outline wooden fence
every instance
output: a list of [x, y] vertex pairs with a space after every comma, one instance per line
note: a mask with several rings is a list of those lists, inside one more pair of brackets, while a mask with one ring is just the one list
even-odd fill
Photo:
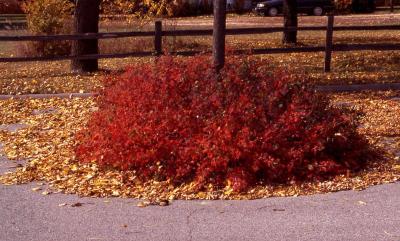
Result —
[[[162, 25], [160, 21], [155, 21], [155, 31], [116, 32], [79, 34], [67, 35], [52, 35], [30, 36], [0, 36], [0, 41], [46, 41], [96, 39], [104, 39], [134, 37], [154, 37], [154, 51], [135, 52], [127, 53], [68, 56], [44, 57], [6, 57], [0, 58], [0, 62], [50, 61], [78, 59], [94, 59], [135, 57], [156, 56], [162, 55], [162, 36], [212, 36], [213, 30], [163, 30]], [[331, 53], [335, 51], [352, 51], [373, 50], [377, 51], [396, 50], [400, 50], [400, 43], [386, 44], [377, 43], [369, 44], [334, 44], [333, 39], [333, 33], [337, 31], [366, 31], [389, 30], [400, 30], [400, 25], [370, 26], [334, 26], [334, 16], [329, 14], [326, 26], [308, 26], [293, 28], [299, 31], [326, 31], [326, 40], [324, 46], [300, 47], [249, 49], [234, 50], [233, 53], [238, 54], [250, 53], [255, 55], [262, 54], [294, 53], [315, 52], [325, 52], [324, 71], [329, 72], [331, 68]], [[240, 35], [263, 34], [282, 32], [286, 29], [283, 27], [259, 27], [257, 28], [239, 28], [226, 30], [226, 35]], [[193, 51], [179, 51], [170, 53], [185, 56], [192, 56], [201, 53], [201, 51], [191, 50]]]
[[21, 29], [26, 28], [27, 24], [26, 19], [26, 15], [22, 14], [0, 14], [0, 30], [15, 29]]

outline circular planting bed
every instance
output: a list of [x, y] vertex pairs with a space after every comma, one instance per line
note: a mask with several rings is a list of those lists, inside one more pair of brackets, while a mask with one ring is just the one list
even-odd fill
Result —
[[[331, 98], [316, 93], [303, 80], [293, 79], [285, 72], [273, 72], [260, 61], [252, 61], [242, 57], [228, 57], [226, 66], [219, 74], [215, 73], [207, 56], [198, 56], [184, 61], [165, 56], [152, 63], [132, 67], [120, 76], [109, 76], [105, 82], [105, 87], [97, 97], [88, 99], [14, 100], [1, 101], [4, 123], [24, 123], [29, 127], [12, 133], [0, 129], [0, 142], [4, 143], [4, 151], [9, 159], [30, 159], [26, 165], [1, 177], [0, 181], [5, 184], [18, 184], [33, 181], [47, 182], [51, 185], [49, 191], [40, 186], [33, 191], [43, 190], [44, 195], [60, 192], [99, 197], [112, 196], [149, 199], [142, 206], [153, 204], [166, 205], [170, 199], [250, 199], [277, 196], [293, 196], [352, 189], [361, 190], [370, 185], [398, 181], [400, 176], [399, 161], [394, 152], [384, 151], [379, 135], [365, 135], [365, 130], [374, 125], [354, 98]], [[389, 110], [396, 112], [399, 104], [393, 104]], [[399, 140], [394, 137], [390, 145], [397, 145]], [[42, 111], [57, 107], [57, 111]]]

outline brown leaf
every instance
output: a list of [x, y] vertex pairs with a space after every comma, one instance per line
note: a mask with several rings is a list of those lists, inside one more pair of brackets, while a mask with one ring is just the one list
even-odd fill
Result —
[[71, 204], [71, 207], [80, 207], [84, 204], [83, 203], [77, 202], [73, 204]]

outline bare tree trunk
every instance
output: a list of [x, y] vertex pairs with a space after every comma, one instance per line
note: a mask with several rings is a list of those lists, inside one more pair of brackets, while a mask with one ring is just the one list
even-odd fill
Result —
[[393, 13], [394, 11], [394, 1], [392, 0], [390, 0], [390, 12]]
[[[76, 0], [75, 3], [74, 21], [74, 25], [75, 33], [98, 33], [99, 16], [100, 0]], [[98, 54], [98, 39], [90, 39], [88, 40], [78, 40], [73, 42], [72, 47], [72, 55]], [[98, 59], [78, 59], [71, 61], [71, 70], [78, 72], [90, 72], [98, 70]]]
[[225, 55], [225, 45], [226, 23], [226, 0], [214, 0], [214, 11], [213, 34], [213, 55], [214, 65], [217, 71], [221, 69], [224, 65]]
[[296, 27], [298, 26], [297, 15], [297, 0], [284, 0], [283, 3], [284, 24], [284, 28], [285, 28], [283, 35], [283, 43], [297, 44], [297, 30], [293, 30], [287, 29], [291, 27]]

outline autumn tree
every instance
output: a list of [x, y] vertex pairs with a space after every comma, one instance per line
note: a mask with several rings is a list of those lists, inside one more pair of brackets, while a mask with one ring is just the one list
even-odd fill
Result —
[[297, 15], [297, 0], [284, 0], [283, 3], [284, 26], [285, 29], [283, 35], [283, 43], [296, 44], [297, 40], [297, 30], [295, 29], [290, 29], [293, 28], [297, 28], [298, 24]]
[[133, 14], [139, 17], [164, 16], [177, 16], [184, 13], [188, 11], [187, 7], [188, 7], [186, 0], [102, 0], [101, 7], [101, 11], [106, 14]]
[[[76, 34], [89, 33], [98, 33], [99, 27], [98, 29], [100, 8], [106, 13], [109, 11], [123, 13], [136, 13], [141, 16], [147, 15], [148, 16], [158, 16], [167, 15], [172, 16], [175, 12], [179, 11], [180, 1], [172, 0], [163, 0], [159, 1], [151, 0], [117, 0], [113, 1], [109, 0], [75, 0], [74, 23], [74, 29]], [[76, 56], [94, 54], [98, 54], [98, 40], [96, 39], [75, 40], [72, 46], [72, 55]], [[71, 61], [71, 70], [77, 72], [90, 72], [98, 70], [98, 59], [76, 59]]]

